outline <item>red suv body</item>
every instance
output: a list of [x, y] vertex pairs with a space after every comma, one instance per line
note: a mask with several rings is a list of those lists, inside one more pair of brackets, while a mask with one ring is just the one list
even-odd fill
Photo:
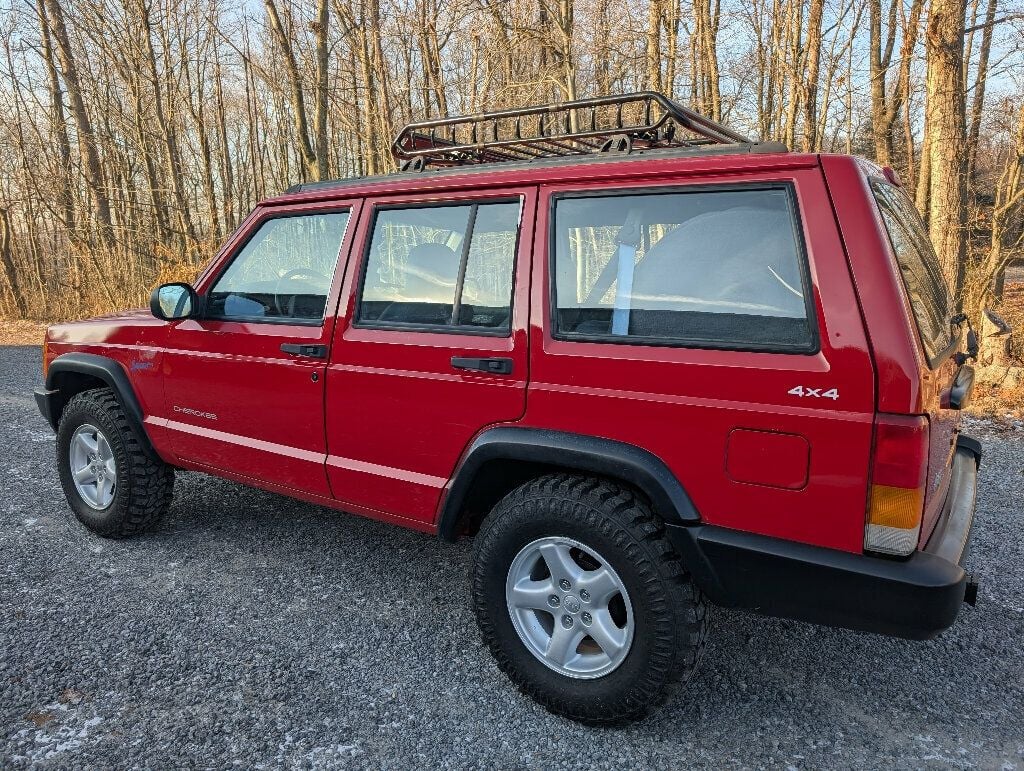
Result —
[[[890, 172], [853, 157], [780, 152], [773, 146], [744, 145], [732, 148], [671, 150], [450, 169], [300, 186], [258, 205], [191, 287], [165, 288], [154, 295], [154, 309], [50, 327], [45, 354], [46, 388], [36, 392], [43, 413], [57, 430], [72, 398], [90, 389], [109, 388], [148, 458], [170, 467], [192, 469], [452, 539], [487, 526], [490, 512], [533, 481], [553, 475], [608, 483], [634, 496], [657, 519], [657, 534], [696, 592], [718, 604], [913, 638], [931, 637], [949, 625], [975, 588], [961, 565], [973, 516], [979, 444], [959, 433], [958, 409], [970, 394], [971, 376], [922, 225]], [[528, 664], [510, 665], [492, 641], [502, 667], [536, 696]], [[601, 667], [548, 667], [578, 685]], [[601, 719], [542, 695], [546, 705], [582, 719]], [[521, 643], [529, 649], [532, 616], [522, 616]], [[559, 609], [578, 606], [580, 596], [565, 594]]]

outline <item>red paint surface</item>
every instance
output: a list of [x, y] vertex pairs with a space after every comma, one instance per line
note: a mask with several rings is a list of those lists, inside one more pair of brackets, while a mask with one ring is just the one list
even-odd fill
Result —
[[[434, 531], [445, 488], [472, 437], [493, 424], [514, 424], [601, 436], [641, 446], [666, 462], [708, 523], [854, 552], [861, 552], [875, 412], [929, 415], [932, 437], [926, 529], [935, 519], [956, 420], [937, 404], [951, 377], [948, 364], [930, 372], [911, 324], [907, 301], [858, 161], [843, 157], [767, 153], [664, 159], [627, 158], [612, 163], [543, 167], [518, 166], [442, 177], [392, 178], [283, 196], [260, 205], [196, 282], [197, 292], [207, 291], [214, 275], [267, 216], [347, 205], [352, 213], [322, 327], [189, 320], [167, 324], [141, 312], [50, 328], [51, 355], [79, 349], [108, 356], [124, 365], [136, 388], [155, 447], [167, 461], [426, 531]], [[813, 356], [559, 341], [551, 337], [547, 230], [551, 195], [561, 191], [782, 181], [794, 186], [806, 244], [821, 347]], [[509, 337], [356, 329], [351, 323], [359, 270], [374, 206], [387, 202], [505, 198], [511, 194], [524, 200], [515, 284], [512, 332]], [[503, 356], [515, 360], [510, 378], [452, 370], [451, 356]], [[750, 436], [796, 436], [806, 447], [802, 481], [797, 441], [783, 438], [760, 471]], [[279, 352], [282, 341], [328, 344], [329, 360], [296, 359]], [[839, 390], [839, 399], [806, 399], [789, 393], [794, 386]], [[218, 416], [215, 420], [175, 410], [175, 406]]]
[[802, 489], [807, 484], [810, 455], [810, 445], [804, 437], [794, 434], [736, 429], [729, 434], [726, 461], [726, 471], [731, 481], [794, 490]]

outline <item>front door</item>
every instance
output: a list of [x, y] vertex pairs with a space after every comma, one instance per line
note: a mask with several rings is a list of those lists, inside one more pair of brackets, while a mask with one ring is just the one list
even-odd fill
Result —
[[341, 275], [338, 258], [347, 253], [346, 232], [353, 211], [348, 204], [333, 202], [328, 208], [323, 205], [261, 210], [239, 232], [217, 269], [201, 279], [197, 290], [202, 297], [202, 317], [174, 323], [169, 330], [163, 361], [167, 441], [183, 463], [227, 471], [264, 483], [323, 496], [330, 496], [325, 474], [324, 383]]
[[468, 443], [487, 425], [518, 420], [525, 410], [527, 375], [528, 259], [536, 190], [529, 188], [427, 199], [412, 197], [367, 200], [357, 242], [364, 246], [344, 292], [348, 308], [340, 312], [327, 379], [327, 473], [334, 495], [351, 508], [430, 529], [441, 492]]

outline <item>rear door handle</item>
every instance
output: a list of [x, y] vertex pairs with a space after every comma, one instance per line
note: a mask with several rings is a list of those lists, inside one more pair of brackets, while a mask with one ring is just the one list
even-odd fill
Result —
[[327, 345], [317, 344], [303, 344], [283, 343], [280, 347], [281, 351], [290, 355], [313, 358], [326, 358], [328, 349]]
[[513, 369], [513, 360], [510, 358], [482, 358], [462, 357], [454, 356], [451, 360], [452, 367], [458, 369], [484, 372], [494, 374], [507, 375], [512, 373]]

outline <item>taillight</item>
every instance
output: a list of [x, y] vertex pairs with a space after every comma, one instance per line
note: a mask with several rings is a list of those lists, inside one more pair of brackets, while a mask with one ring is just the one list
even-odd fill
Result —
[[929, 440], [928, 420], [923, 417], [879, 415], [875, 425], [874, 455], [864, 543], [866, 550], [880, 553], [903, 556], [911, 554], [916, 548], [922, 522], [927, 475]]
[[42, 374], [44, 382], [45, 382], [48, 370], [49, 364], [48, 335], [44, 335], [42, 350]]

